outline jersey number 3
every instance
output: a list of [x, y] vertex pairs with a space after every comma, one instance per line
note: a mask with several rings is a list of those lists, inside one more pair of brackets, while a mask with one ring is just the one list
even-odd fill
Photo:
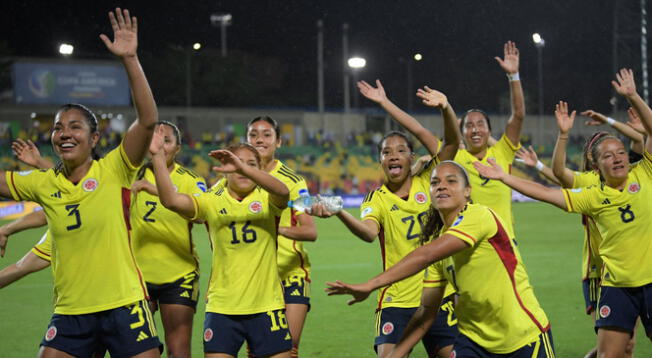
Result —
[[71, 205], [66, 205], [65, 208], [68, 212], [68, 216], [73, 216], [75, 219], [75, 223], [66, 227], [68, 231], [74, 230], [79, 228], [81, 225], [81, 219], [79, 209], [78, 211], [79, 204], [69, 204]]

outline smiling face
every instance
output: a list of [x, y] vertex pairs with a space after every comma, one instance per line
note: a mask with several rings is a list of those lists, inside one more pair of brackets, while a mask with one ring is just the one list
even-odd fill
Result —
[[87, 117], [79, 110], [74, 108], [58, 112], [55, 118], [53, 129], [51, 135], [51, 141], [54, 150], [64, 163], [68, 163], [74, 165], [85, 162], [91, 158], [93, 148], [97, 145], [99, 138], [99, 132], [92, 132]]
[[[256, 183], [247, 177], [237, 173], [230, 173], [226, 175], [228, 186], [229, 188], [243, 198], [250, 193], [256, 186]], [[260, 169], [260, 164], [252, 150], [245, 147], [241, 147], [233, 151], [233, 152], [244, 164], [255, 168]]]
[[275, 150], [281, 146], [281, 140], [277, 136], [273, 125], [264, 120], [258, 120], [247, 127], [247, 142], [256, 148], [264, 162], [268, 162], [274, 158]]
[[593, 152], [594, 162], [598, 170], [607, 183], [619, 182], [627, 179], [629, 168], [629, 158], [628, 153], [621, 141], [615, 138], [611, 137], [603, 140], [598, 143]]
[[469, 112], [463, 120], [462, 132], [467, 149], [472, 153], [479, 152], [487, 148], [487, 144], [491, 133], [487, 120], [483, 114], [479, 112]]
[[383, 171], [388, 182], [395, 184], [403, 183], [409, 177], [414, 156], [406, 140], [400, 136], [394, 135], [384, 139], [381, 145], [380, 160]]
[[430, 193], [433, 207], [443, 212], [452, 210], [456, 210], [468, 202], [471, 194], [471, 188], [465, 175], [461, 168], [452, 163], [445, 162], [438, 165], [433, 171], [431, 177]]

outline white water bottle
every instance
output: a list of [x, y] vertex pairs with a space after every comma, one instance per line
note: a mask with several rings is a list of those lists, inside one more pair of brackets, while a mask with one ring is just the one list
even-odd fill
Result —
[[320, 203], [324, 205], [327, 210], [333, 213], [336, 213], [342, 210], [343, 204], [343, 200], [341, 196], [317, 196], [301, 195], [297, 200], [288, 202], [288, 207], [292, 208], [298, 211], [310, 213], [312, 205]]

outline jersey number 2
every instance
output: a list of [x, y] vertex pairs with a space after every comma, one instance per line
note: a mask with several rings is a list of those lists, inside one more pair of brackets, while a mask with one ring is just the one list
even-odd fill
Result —
[[146, 201], [145, 203], [147, 206], [151, 206], [151, 207], [147, 213], [143, 216], [143, 220], [146, 222], [153, 222], [157, 221], [149, 216], [155, 211], [155, 210], [157, 206], [157, 202], [150, 201]]

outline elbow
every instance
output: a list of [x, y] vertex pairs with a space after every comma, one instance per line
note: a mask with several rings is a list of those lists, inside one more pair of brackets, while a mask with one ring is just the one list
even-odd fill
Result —
[[306, 232], [305, 240], [307, 241], [314, 242], [317, 240], [318, 234], [316, 228], [313, 226], [311, 229]]

